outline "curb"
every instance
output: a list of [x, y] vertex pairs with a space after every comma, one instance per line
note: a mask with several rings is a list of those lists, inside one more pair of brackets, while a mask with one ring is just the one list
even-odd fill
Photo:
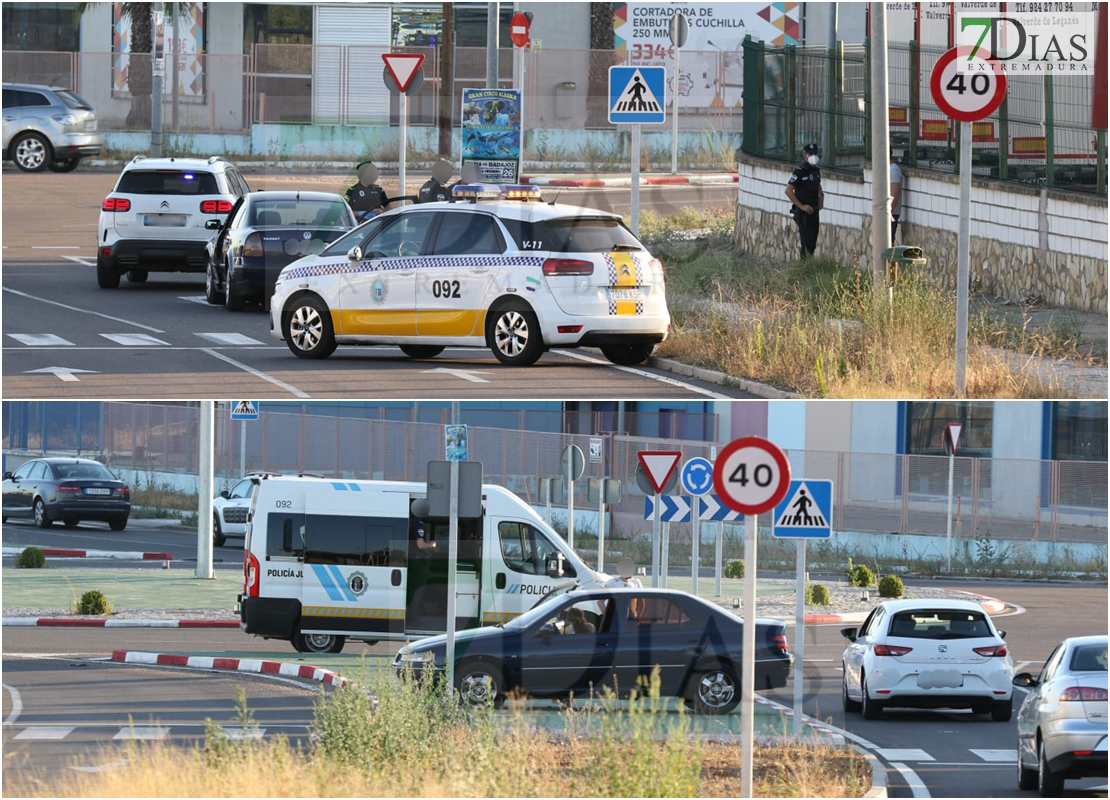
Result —
[[[45, 556], [71, 558], [93, 558], [135, 560], [174, 560], [173, 554], [168, 552], [114, 551], [90, 550], [78, 550], [51, 548], [39, 548]], [[2, 555], [17, 557], [28, 548], [22, 547], [2, 547]]]
[[772, 386], [721, 372], [687, 364], [666, 358], [651, 356], [645, 364], [671, 373], [693, 378], [718, 385], [736, 388], [763, 398], [772, 399], [797, 399], [799, 394], [782, 390]]
[[0, 627], [93, 627], [116, 628], [232, 628], [237, 629], [241, 626], [238, 620], [169, 619], [122, 619], [67, 617], [4, 617], [0, 622]]
[[188, 668], [276, 675], [313, 680], [326, 684], [344, 686], [350, 683], [348, 679], [333, 671], [324, 668], [307, 665], [299, 665], [276, 661], [222, 657], [174, 655], [134, 651], [117, 650], [112, 652], [110, 662], [162, 666], [184, 667]]

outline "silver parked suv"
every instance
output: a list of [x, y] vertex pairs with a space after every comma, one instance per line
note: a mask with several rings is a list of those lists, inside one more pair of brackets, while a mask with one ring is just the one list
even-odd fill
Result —
[[3, 123], [3, 158], [12, 161], [20, 171], [39, 172], [47, 168], [56, 172], [69, 172], [76, 168], [82, 158], [98, 155], [103, 147], [98, 131], [96, 113], [88, 103], [72, 91], [40, 85], [3, 83], [2, 89]]
[[207, 158], [151, 158], [137, 156], [123, 168], [114, 188], [103, 202], [97, 229], [97, 277], [100, 288], [117, 288], [124, 273], [130, 282], [144, 282], [150, 271], [205, 273], [207, 265], [206, 246], [213, 233], [207, 224], [214, 220], [222, 224], [238, 198], [250, 191], [240, 172], [227, 160], [218, 156]]

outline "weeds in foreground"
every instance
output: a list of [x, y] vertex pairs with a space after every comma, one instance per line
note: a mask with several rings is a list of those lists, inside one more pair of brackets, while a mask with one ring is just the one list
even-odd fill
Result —
[[[538, 718], [518, 711], [462, 710], [435, 681], [400, 681], [382, 670], [367, 676], [364, 682], [319, 695], [312, 744], [295, 745], [284, 737], [262, 738], [241, 689], [236, 704], [236, 736], [210, 721], [204, 745], [190, 748], [163, 742], [131, 744], [122, 763], [118, 749], [104, 755], [119, 766], [111, 771], [68, 771], [64, 781], [15, 779], [6, 773], [6, 790], [25, 796], [100, 797], [268, 797], [289, 796], [312, 797], [677, 796], [736, 796], [740, 785], [740, 748], [734, 743], [699, 741], [686, 714], [669, 709], [659, 700], [657, 678], [626, 702], [605, 693], [583, 707], [566, 708], [559, 716], [560, 724], [536, 727]], [[864, 759], [852, 751], [823, 745], [790, 743], [758, 748], [753, 754], [756, 796], [795, 797], [850, 797], [862, 795], [868, 784]]]

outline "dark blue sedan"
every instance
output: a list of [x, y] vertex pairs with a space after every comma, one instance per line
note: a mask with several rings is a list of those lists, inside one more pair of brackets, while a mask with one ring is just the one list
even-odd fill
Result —
[[[719, 606], [678, 590], [619, 588], [572, 591], [548, 600], [504, 625], [461, 631], [456, 636], [454, 679], [462, 700], [469, 705], [500, 704], [507, 694], [518, 692], [535, 698], [563, 698], [570, 695], [587, 696], [607, 688], [625, 696], [659, 670], [661, 695], [681, 697], [695, 712], [726, 715], [739, 703], [743, 620]], [[785, 626], [781, 621], [763, 618], [756, 620], [755, 689], [784, 687], [792, 668], [793, 656], [788, 650]], [[392, 666], [399, 675], [419, 675], [428, 667], [442, 673], [446, 662], [446, 636], [433, 636], [408, 644], [397, 653]]]
[[217, 233], [207, 244], [206, 299], [212, 305], [223, 305], [230, 311], [242, 311], [247, 302], [258, 302], [268, 309], [275, 281], [282, 268], [304, 256], [317, 253], [356, 225], [356, 218], [344, 198], [337, 194], [307, 191], [254, 191], [240, 197], [222, 224], [214, 219], [210, 224]]
[[10, 518], [30, 518], [38, 528], [49, 528], [57, 519], [70, 529], [85, 520], [107, 522], [113, 531], [123, 531], [127, 524], [131, 508], [129, 487], [100, 462], [82, 458], [51, 457], [31, 460], [22, 464], [13, 472], [4, 472], [2, 486], [3, 523]]

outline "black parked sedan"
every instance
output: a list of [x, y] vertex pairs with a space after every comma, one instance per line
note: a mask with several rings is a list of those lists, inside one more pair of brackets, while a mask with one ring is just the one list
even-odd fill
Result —
[[[455, 684], [467, 705], [500, 704], [508, 693], [517, 692], [540, 698], [590, 695], [608, 687], [625, 696], [660, 668], [660, 695], [682, 697], [693, 710], [707, 714], [727, 714], [739, 703], [743, 620], [719, 606], [683, 592], [661, 589], [618, 588], [575, 590], [550, 599], [504, 625], [461, 631], [456, 635]], [[785, 627], [781, 621], [762, 618], [756, 620], [755, 689], [785, 686], [794, 658], [788, 650]], [[446, 636], [432, 636], [406, 645], [397, 654], [392, 665], [397, 674], [418, 676], [428, 667], [443, 671], [446, 661]]]
[[247, 301], [260, 302], [268, 309], [276, 277], [283, 267], [304, 256], [316, 253], [357, 224], [354, 214], [341, 195], [322, 192], [298, 191], [255, 191], [240, 197], [222, 225], [218, 219], [207, 224], [218, 233], [207, 244], [206, 300], [211, 304], [224, 305], [231, 311], [242, 311]]
[[101, 463], [91, 459], [54, 457], [37, 459], [26, 462], [13, 472], [4, 472], [2, 487], [2, 509], [3, 523], [10, 518], [31, 518], [39, 528], [48, 528], [58, 519], [67, 527], [75, 527], [81, 520], [106, 521], [113, 531], [122, 531], [126, 527], [131, 507], [129, 487]]

